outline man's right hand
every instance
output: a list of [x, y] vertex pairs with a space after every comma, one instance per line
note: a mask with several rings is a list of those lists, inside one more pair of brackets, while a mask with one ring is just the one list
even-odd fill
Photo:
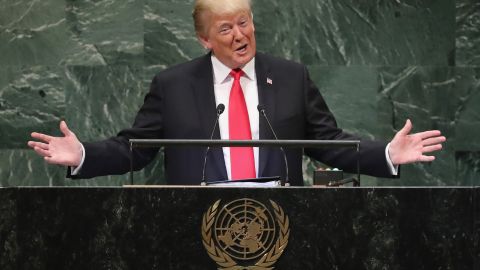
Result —
[[29, 141], [28, 146], [34, 149], [34, 151], [45, 159], [48, 163], [76, 167], [80, 165], [83, 156], [82, 145], [73, 132], [69, 130], [65, 121], [60, 121], [60, 129], [64, 136], [62, 137], [55, 137], [35, 132], [31, 133], [31, 137], [39, 141]]

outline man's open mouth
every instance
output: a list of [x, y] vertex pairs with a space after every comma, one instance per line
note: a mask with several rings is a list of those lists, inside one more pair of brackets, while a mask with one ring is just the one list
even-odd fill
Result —
[[235, 51], [240, 52], [242, 52], [246, 50], [247, 46], [247, 44], [244, 45], [236, 49]]

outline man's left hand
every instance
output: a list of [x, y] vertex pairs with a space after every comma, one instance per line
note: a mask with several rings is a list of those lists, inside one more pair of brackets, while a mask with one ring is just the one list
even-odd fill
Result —
[[393, 165], [398, 165], [417, 162], [430, 162], [436, 159], [434, 156], [425, 155], [425, 153], [431, 153], [442, 149], [442, 145], [441, 143], [446, 141], [446, 137], [442, 136], [440, 130], [432, 130], [411, 134], [409, 134], [412, 129], [412, 122], [408, 119], [405, 125], [401, 130], [397, 132], [390, 144], [389, 151], [389, 155]]

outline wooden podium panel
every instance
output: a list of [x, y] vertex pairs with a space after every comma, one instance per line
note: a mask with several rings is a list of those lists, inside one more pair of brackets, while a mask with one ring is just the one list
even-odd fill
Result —
[[[212, 243], [221, 256], [228, 254], [237, 266], [251, 266], [261, 260], [261, 255], [247, 261], [233, 258], [249, 251], [262, 249], [275, 255], [273, 269], [353, 269], [446, 269], [465, 270], [478, 269], [478, 206], [478, 188], [310, 188], [304, 187], [256, 188], [171, 187], [106, 188], [0, 188], [0, 269], [225, 269], [205, 247], [204, 242]], [[234, 211], [249, 210], [244, 219]], [[276, 251], [273, 247], [278, 243], [284, 246], [283, 252]], [[266, 229], [277, 226], [275, 235]], [[256, 211], [257, 217], [246, 217]], [[204, 219], [212, 222], [202, 226]], [[283, 225], [283, 232], [277, 227]], [[244, 269], [265, 269], [249, 267]]]

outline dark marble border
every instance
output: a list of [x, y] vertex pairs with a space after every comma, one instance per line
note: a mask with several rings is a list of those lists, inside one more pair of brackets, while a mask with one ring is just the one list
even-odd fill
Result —
[[207, 255], [201, 243], [200, 226], [203, 213], [219, 198], [225, 202], [240, 198], [247, 197], [266, 202], [270, 199], [279, 203], [289, 217], [291, 232], [288, 247], [276, 265], [276, 269], [445, 269], [468, 270], [478, 268], [478, 189], [466, 188], [347, 188], [327, 189], [305, 188], [251, 189], [166, 187], [162, 188], [20, 188], [0, 189], [0, 243], [3, 249], [0, 256], [0, 266], [4, 269], [83, 269], [212, 269], [216, 267]]

